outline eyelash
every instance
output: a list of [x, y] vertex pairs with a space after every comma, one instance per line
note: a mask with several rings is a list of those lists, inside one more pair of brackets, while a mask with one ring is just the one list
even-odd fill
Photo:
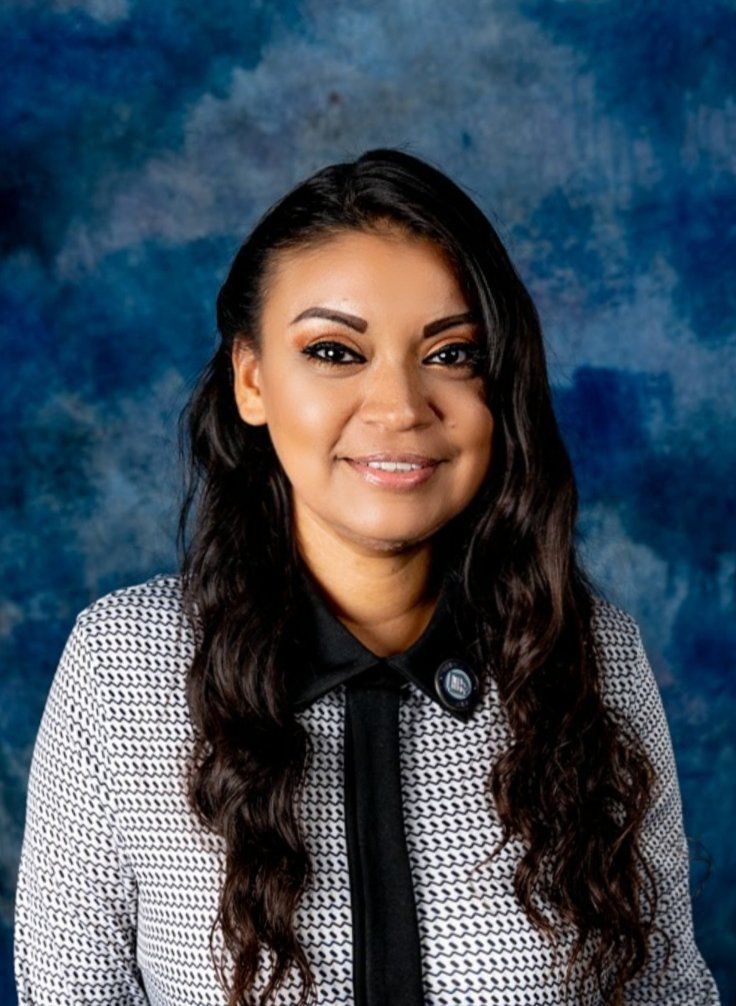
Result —
[[[302, 352], [318, 365], [325, 365], [329, 367], [338, 366], [336, 367], [347, 366], [358, 361], [339, 361], [326, 359], [317, 355], [317, 350], [326, 347], [336, 349], [359, 356], [340, 342], [332, 340], [323, 340], [305, 347]], [[460, 341], [443, 346], [435, 353], [442, 353], [452, 349], [460, 348], [469, 354], [469, 359], [464, 362], [446, 365], [451, 369], [460, 370], [478, 366], [481, 355], [481, 347], [466, 341]]]

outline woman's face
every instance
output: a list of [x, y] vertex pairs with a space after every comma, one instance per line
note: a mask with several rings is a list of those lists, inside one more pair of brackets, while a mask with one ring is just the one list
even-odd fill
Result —
[[[348, 231], [315, 248], [280, 252], [263, 308], [261, 352], [257, 357], [241, 342], [233, 350], [236, 401], [243, 421], [268, 425], [271, 441], [291, 484], [297, 535], [336, 536], [371, 552], [399, 551], [428, 539], [465, 508], [481, 485], [490, 463], [493, 419], [484, 401], [483, 379], [472, 367], [473, 345], [484, 348], [477, 323], [460, 318], [470, 310], [453, 273], [435, 245], [424, 239]], [[412, 454], [422, 466], [419, 470], [388, 472], [369, 467], [364, 459], [375, 454], [396, 459]]]

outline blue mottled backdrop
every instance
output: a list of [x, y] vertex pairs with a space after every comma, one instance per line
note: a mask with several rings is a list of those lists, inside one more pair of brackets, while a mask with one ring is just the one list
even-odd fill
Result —
[[735, 318], [736, 13], [733, 2], [508, 0], [377, 0], [270, 2], [170, 0], [17, 0], [0, 8], [0, 135], [4, 226], [0, 265], [5, 378], [1, 400], [4, 445], [0, 620], [2, 655], [2, 968], [0, 1001], [11, 1004], [13, 901], [30, 753], [51, 678], [76, 612], [100, 594], [175, 567], [174, 533], [179, 490], [175, 448], [176, 418], [194, 378], [216, 344], [213, 300], [235, 249], [259, 213], [288, 187], [318, 167], [377, 145], [398, 146], [434, 161], [468, 189], [495, 222], [541, 311], [559, 416], [571, 450], [581, 490], [585, 560], [611, 597], [637, 617], [663, 694], [676, 750], [688, 836], [699, 859], [692, 864], [696, 939], [720, 986], [724, 1004], [736, 1003], [735, 866], [734, 636], [736, 403]]

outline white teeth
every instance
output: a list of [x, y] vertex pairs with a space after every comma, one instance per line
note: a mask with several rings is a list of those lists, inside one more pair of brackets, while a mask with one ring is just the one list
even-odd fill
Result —
[[369, 461], [367, 466], [387, 471], [406, 471], [421, 469], [423, 466], [419, 464], [406, 463], [402, 462], [391, 462]]

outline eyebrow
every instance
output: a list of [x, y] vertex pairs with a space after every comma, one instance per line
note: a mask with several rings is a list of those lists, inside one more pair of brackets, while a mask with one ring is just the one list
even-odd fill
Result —
[[[304, 310], [292, 320], [291, 325], [308, 318], [318, 317], [344, 324], [361, 333], [365, 332], [369, 323], [363, 318], [333, 309], [316, 306]], [[446, 329], [470, 322], [478, 322], [478, 317], [474, 312], [469, 311], [433, 321], [423, 327], [423, 338], [428, 338]]]

